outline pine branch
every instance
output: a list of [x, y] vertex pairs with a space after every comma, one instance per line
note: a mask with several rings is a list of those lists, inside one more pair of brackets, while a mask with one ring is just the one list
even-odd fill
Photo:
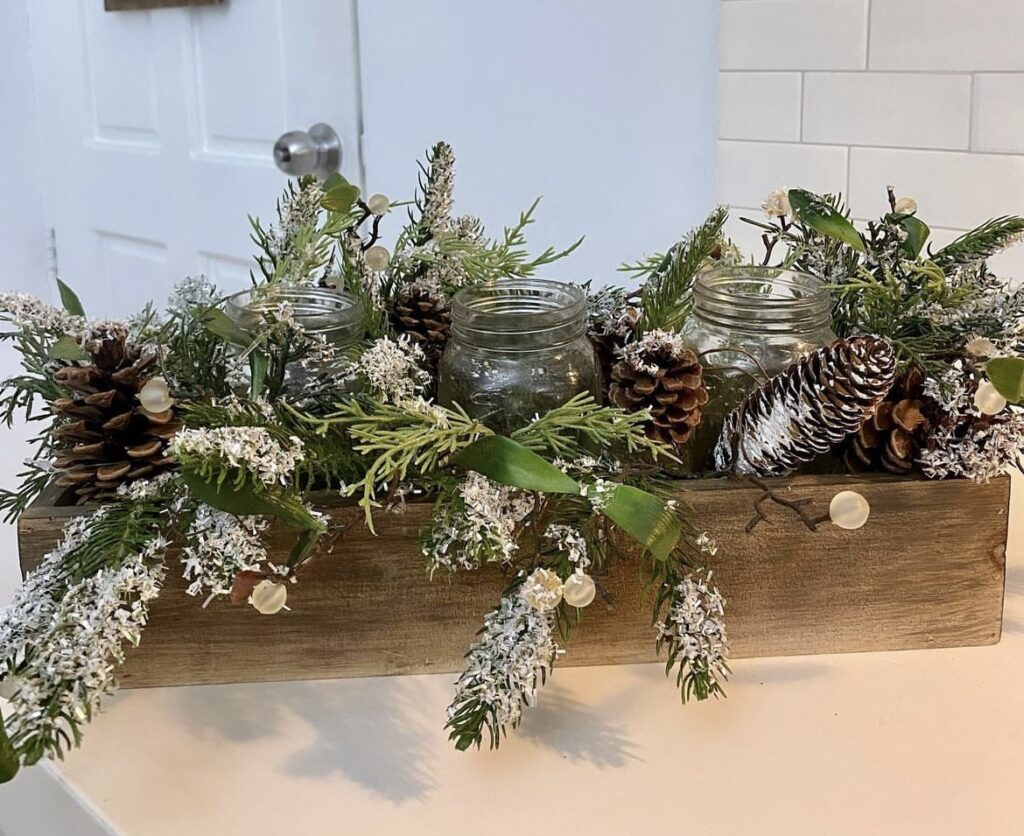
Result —
[[692, 310], [692, 287], [697, 274], [721, 242], [722, 228], [728, 216], [727, 207], [721, 206], [713, 211], [703, 223], [670, 249], [659, 265], [649, 276], [643, 288], [641, 300], [641, 315], [637, 330], [638, 335], [657, 329], [672, 331], [679, 329]]
[[1009, 246], [1018, 242], [1024, 234], [1024, 218], [1016, 216], [1002, 216], [990, 220], [971, 231], [965, 233], [930, 256], [931, 260], [944, 269], [965, 265], [987, 259]]

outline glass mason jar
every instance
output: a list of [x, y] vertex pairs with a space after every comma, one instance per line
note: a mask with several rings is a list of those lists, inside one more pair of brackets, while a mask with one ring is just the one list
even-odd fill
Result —
[[284, 381], [285, 391], [299, 392], [314, 379], [333, 378], [336, 386], [346, 392], [355, 393], [359, 387], [346, 360], [346, 352], [361, 341], [365, 332], [365, 319], [362, 301], [352, 294], [331, 288], [280, 284], [264, 284], [228, 297], [223, 304], [226, 315], [244, 331], [250, 332], [269, 319], [280, 318], [279, 311], [294, 319], [307, 335], [327, 349], [313, 352], [310, 356], [287, 364]]
[[713, 470], [712, 453], [726, 415], [767, 375], [772, 376], [813, 350], [836, 339], [831, 327], [831, 298], [821, 280], [809, 274], [787, 269], [747, 265], [714, 269], [698, 275], [693, 290], [693, 311], [682, 332], [688, 343], [701, 357], [710, 398], [687, 452], [691, 470]]
[[553, 281], [529, 278], [506, 280], [464, 288], [456, 293], [452, 306], [451, 340], [440, 361], [438, 399], [443, 406], [459, 405], [472, 417], [480, 419], [494, 430], [507, 433], [528, 423], [534, 417], [562, 404], [581, 392], [591, 392], [598, 401], [601, 396], [601, 374], [596, 355], [587, 335], [586, 294], [579, 287]]

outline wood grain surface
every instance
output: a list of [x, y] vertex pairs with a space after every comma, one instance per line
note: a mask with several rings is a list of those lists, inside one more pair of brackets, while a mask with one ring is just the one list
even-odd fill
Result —
[[[788, 509], [768, 505], [769, 521], [746, 533], [759, 490], [750, 484], [721, 480], [680, 482], [680, 495], [720, 545], [711, 567], [727, 602], [726, 619], [733, 657], [829, 653], [992, 644], [1000, 640], [1009, 493], [1007, 477], [985, 485], [883, 477], [801, 476], [772, 484], [792, 498], [812, 498], [812, 511], [824, 514], [833, 495], [844, 488], [861, 492], [871, 504], [871, 516], [865, 528], [847, 532], [827, 523], [811, 533]], [[332, 553], [314, 560], [289, 592], [290, 611], [263, 617], [250, 607], [216, 602], [203, 610], [200, 600], [187, 596], [177, 560], [171, 555], [166, 588], [156, 603], [139, 649], [131, 651], [121, 679], [125, 687], [385, 675], [459, 670], [484, 614], [495, 606], [505, 582], [496, 568], [428, 580], [416, 533], [431, 514], [430, 504], [410, 504], [404, 513], [379, 516], [376, 538], [365, 529], [358, 510], [329, 503], [323, 509], [348, 527]], [[613, 602], [598, 600], [584, 611], [560, 665], [620, 664], [655, 661], [650, 600], [635, 563], [617, 562], [600, 581]], [[22, 569], [29, 571], [56, 542], [63, 522], [78, 510], [37, 502], [19, 521]], [[282, 527], [271, 531], [272, 551], [285, 555], [295, 535]]]

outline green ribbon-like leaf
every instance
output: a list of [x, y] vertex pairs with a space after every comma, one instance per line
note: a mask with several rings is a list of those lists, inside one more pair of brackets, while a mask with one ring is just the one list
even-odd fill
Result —
[[269, 364], [268, 356], [262, 352], [254, 349], [249, 355], [250, 373], [250, 394], [253, 401], [258, 400], [262, 393], [265, 385]]
[[898, 218], [897, 222], [901, 225], [907, 234], [907, 239], [902, 243], [901, 248], [908, 258], [916, 259], [923, 249], [930, 235], [930, 229], [927, 224], [913, 216], [907, 215]]
[[65, 310], [70, 314], [77, 316], [85, 316], [84, 308], [77, 294], [65, 283], [61, 280], [57, 278], [57, 282], [62, 303]]
[[72, 336], [68, 335], [60, 338], [50, 346], [47, 352], [48, 356], [52, 359], [71, 361], [83, 361], [89, 359], [89, 355], [83, 350], [78, 341]]
[[603, 505], [602, 513], [639, 543], [657, 560], [665, 560], [675, 547], [682, 533], [681, 523], [676, 515], [659, 498], [636, 487], [620, 484], [615, 487]]
[[358, 198], [360, 193], [359, 188], [348, 181], [338, 173], [334, 173], [327, 178], [323, 184], [324, 195], [321, 201], [321, 206], [330, 211], [340, 213], [348, 213]]
[[219, 308], [211, 308], [202, 315], [202, 321], [207, 331], [228, 343], [244, 347], [248, 347], [252, 341], [250, 335], [240, 327]]
[[230, 477], [218, 485], [205, 479], [197, 473], [186, 468], [181, 475], [185, 483], [195, 497], [206, 504], [219, 510], [239, 516], [258, 515], [275, 517], [295, 527], [305, 530], [321, 532], [325, 530], [325, 525], [309, 513], [299, 501], [257, 490], [247, 483], [238, 487]]
[[986, 365], [986, 372], [990, 381], [999, 393], [1010, 402], [1017, 403], [1024, 401], [1024, 358], [1018, 357], [1000, 357], [989, 360]]
[[533, 490], [547, 493], [580, 494], [580, 485], [574, 480], [538, 454], [506, 436], [492, 435], [482, 438], [467, 447], [454, 458], [453, 463], [466, 469], [475, 471], [498, 483], [527, 490]]
[[838, 240], [855, 250], [863, 252], [865, 248], [864, 242], [854, 226], [844, 215], [823, 201], [817, 195], [802, 189], [791, 189], [788, 193], [790, 204], [802, 223], [821, 234]]
[[11, 781], [19, 771], [20, 765], [18, 756], [6, 732], [5, 726], [2, 714], [0, 712], [0, 784]]

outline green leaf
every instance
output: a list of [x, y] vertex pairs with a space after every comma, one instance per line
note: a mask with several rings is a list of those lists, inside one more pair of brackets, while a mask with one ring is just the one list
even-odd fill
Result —
[[250, 374], [250, 395], [253, 401], [258, 400], [264, 389], [266, 378], [268, 372], [269, 362], [267, 355], [260, 351], [254, 350], [249, 354]]
[[20, 765], [18, 756], [7, 734], [2, 714], [0, 712], [0, 784], [11, 781], [19, 771]]
[[71, 361], [83, 361], [89, 359], [89, 355], [81, 347], [77, 339], [69, 335], [60, 338], [50, 346], [47, 352], [48, 356], [52, 359]]
[[900, 247], [909, 258], [916, 259], [924, 247], [930, 234], [930, 229], [927, 224], [913, 216], [908, 215], [901, 217], [897, 217], [897, 221], [907, 233], [907, 238]]
[[475, 471], [498, 483], [527, 490], [534, 490], [546, 493], [579, 494], [580, 490], [579, 484], [541, 456], [506, 436], [492, 435], [480, 439], [468, 446], [453, 459], [453, 463], [466, 469]]
[[85, 316], [84, 308], [77, 294], [66, 284], [62, 280], [57, 279], [58, 286], [62, 303], [65, 310], [70, 314], [77, 316]]
[[321, 206], [330, 211], [340, 213], [348, 213], [359, 196], [360, 192], [359, 188], [349, 182], [340, 174], [336, 173], [329, 176], [323, 183], [324, 196], [321, 201]]
[[326, 528], [324, 524], [311, 515], [298, 499], [291, 499], [256, 490], [250, 483], [238, 487], [230, 476], [218, 485], [209, 481], [190, 469], [183, 469], [182, 478], [188, 488], [196, 498], [216, 509], [239, 516], [255, 515], [272, 516], [300, 529], [322, 531]]
[[1000, 357], [988, 361], [986, 365], [986, 372], [990, 381], [999, 393], [1010, 402], [1017, 403], [1024, 401], [1024, 358], [1018, 357]]
[[791, 207], [799, 217], [800, 222], [818, 233], [840, 241], [855, 250], [863, 252], [865, 248], [863, 240], [853, 225], [844, 215], [812, 193], [802, 189], [790, 189], [788, 195]]
[[251, 342], [250, 336], [219, 308], [211, 308], [202, 315], [202, 321], [207, 331], [228, 343], [248, 348]]
[[627, 485], [617, 485], [604, 504], [601, 512], [643, 546], [657, 560], [665, 560], [675, 547], [682, 533], [681, 523], [676, 515], [657, 497], [638, 488]]

